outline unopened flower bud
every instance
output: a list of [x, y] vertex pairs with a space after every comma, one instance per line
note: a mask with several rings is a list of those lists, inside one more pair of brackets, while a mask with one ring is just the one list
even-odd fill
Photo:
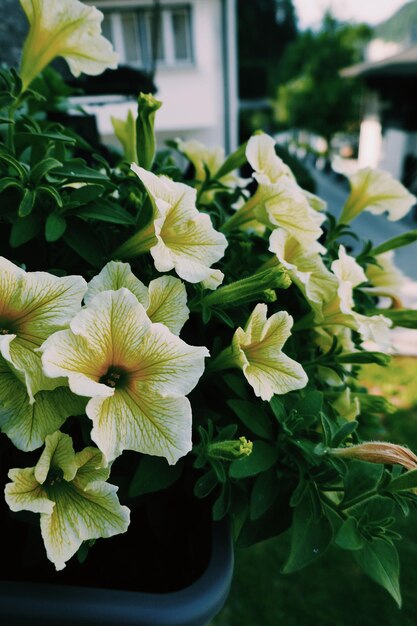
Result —
[[227, 440], [209, 444], [208, 449], [208, 456], [215, 459], [230, 461], [248, 456], [252, 453], [253, 443], [242, 436], [237, 440]]
[[155, 112], [162, 106], [162, 102], [155, 99], [153, 95], [140, 93], [138, 100], [138, 114], [136, 124], [136, 138], [137, 156], [139, 165], [145, 169], [150, 170], [154, 159], [156, 142], [155, 139], [154, 126]]

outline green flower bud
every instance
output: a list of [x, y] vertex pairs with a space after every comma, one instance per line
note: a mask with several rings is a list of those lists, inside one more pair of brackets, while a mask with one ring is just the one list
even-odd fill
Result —
[[253, 443], [242, 436], [237, 440], [227, 440], [208, 444], [207, 453], [210, 458], [220, 460], [231, 461], [248, 456], [252, 453]]
[[161, 101], [156, 100], [152, 94], [146, 94], [140, 93], [138, 100], [138, 116], [136, 122], [136, 146], [137, 150], [138, 164], [145, 169], [150, 170], [154, 159], [156, 142], [155, 141], [154, 125], [155, 113], [162, 105]]

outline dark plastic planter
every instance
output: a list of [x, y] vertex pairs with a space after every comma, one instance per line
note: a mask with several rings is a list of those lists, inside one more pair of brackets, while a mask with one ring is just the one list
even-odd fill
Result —
[[213, 547], [209, 564], [201, 577], [188, 587], [175, 592], [162, 594], [43, 584], [10, 582], [4, 581], [0, 582], [0, 624], [6, 626], [79, 626], [206, 626], [221, 609], [228, 595], [233, 571], [233, 550], [230, 530], [227, 522], [213, 524]]

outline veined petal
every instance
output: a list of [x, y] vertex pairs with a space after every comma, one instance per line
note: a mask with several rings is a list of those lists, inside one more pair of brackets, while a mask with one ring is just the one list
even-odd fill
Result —
[[109, 462], [121, 454], [123, 450], [133, 450], [147, 454], [165, 457], [171, 465], [191, 450], [191, 407], [187, 398], [175, 396], [163, 396], [155, 392], [147, 393], [138, 387], [138, 389], [118, 390], [111, 399], [94, 398], [88, 403], [87, 413], [93, 422], [91, 437], [102, 451]]
[[154, 225], [157, 242], [150, 250], [157, 271], [169, 271], [174, 269], [181, 278], [193, 283], [200, 282], [208, 279], [212, 273], [211, 265], [221, 259], [227, 246], [227, 241], [224, 235], [214, 229], [209, 216], [198, 211], [195, 206], [196, 198], [196, 190], [184, 184], [175, 182], [164, 176], [158, 177], [143, 169], [132, 164], [131, 168], [139, 177], [145, 186], [152, 200], [156, 213]]
[[50, 469], [61, 469], [63, 480], [70, 481], [76, 476], [77, 467], [75, 460], [75, 455], [71, 437], [58, 431], [51, 435], [47, 436], [45, 442], [45, 447], [36, 465], [34, 474], [37, 481], [41, 484], [46, 482]]
[[202, 143], [196, 140], [191, 140], [187, 141], [177, 140], [177, 147], [189, 160], [193, 165], [195, 169], [195, 178], [200, 181], [204, 181], [206, 177], [206, 174], [204, 166], [206, 166], [212, 176], [214, 175], [220, 167], [225, 159], [224, 149], [219, 146], [209, 148]]
[[303, 388], [307, 383], [308, 379], [301, 365], [283, 353], [281, 348], [290, 335], [293, 321], [285, 310], [274, 314], [267, 320], [267, 307], [263, 304], [258, 304], [250, 317], [245, 329], [238, 328], [233, 338], [232, 348], [235, 359], [239, 362], [245, 376], [254, 390], [255, 394], [265, 400], [270, 400], [274, 394], [283, 394], [293, 390]]
[[0, 358], [0, 428], [12, 441], [19, 450], [31, 451], [43, 445], [46, 436], [58, 430], [70, 415], [82, 415], [85, 411], [85, 401], [76, 396], [66, 387], [60, 387], [52, 391], [42, 391], [35, 395], [35, 403], [30, 403], [26, 388], [16, 377], [4, 361]]
[[35, 468], [25, 468], [23, 469], [11, 469], [7, 475], [13, 482], [7, 484], [5, 490], [5, 499], [10, 509], [15, 512], [25, 510], [37, 513], [53, 514], [54, 502], [49, 499], [46, 492], [36, 479], [34, 472]]
[[281, 264], [287, 269], [292, 280], [305, 295], [307, 299], [310, 303], [321, 304], [332, 297], [337, 287], [338, 283], [336, 278], [326, 267], [319, 253], [306, 249], [300, 242], [283, 229], [276, 229], [271, 233], [269, 250], [274, 253]]
[[293, 178], [293, 175], [290, 169], [275, 152], [275, 139], [264, 133], [253, 135], [249, 140], [246, 149], [246, 157], [249, 163], [257, 174], [263, 175], [268, 179], [269, 183], [276, 183], [280, 177], [284, 175]]
[[312, 252], [324, 252], [324, 247], [317, 241], [323, 232], [320, 226], [326, 217], [311, 208], [298, 185], [287, 176], [281, 176], [276, 183], [270, 184], [265, 181], [260, 182], [252, 202], [257, 205], [255, 212], [259, 220], [271, 228], [281, 227], [287, 231], [307, 249]]
[[118, 57], [114, 52], [111, 43], [101, 35], [101, 22], [104, 15], [94, 7], [85, 5], [77, 0], [20, 0], [30, 25], [30, 30], [24, 46], [21, 67], [21, 73], [24, 89], [29, 85], [45, 66], [58, 56], [64, 57], [68, 64], [73, 75], [78, 77], [81, 72], [92, 75], [100, 74], [107, 68], [116, 68]]
[[388, 219], [392, 221], [398, 220], [405, 216], [416, 202], [416, 197], [409, 192], [399, 181], [395, 180], [389, 172], [366, 168], [359, 171], [349, 178], [351, 188], [351, 192], [342, 213], [340, 220], [343, 223], [348, 223], [364, 210], [366, 210], [374, 214], [379, 214], [388, 213]]
[[149, 303], [146, 312], [151, 321], [155, 323], [159, 322], [165, 325], [174, 334], [178, 335], [189, 316], [189, 310], [187, 306], [187, 293], [184, 284], [179, 280], [170, 276], [162, 276], [150, 282], [149, 287]]
[[367, 278], [373, 287], [364, 288], [367, 293], [375, 293], [376, 295], [387, 296], [398, 300], [401, 288], [405, 283], [406, 277], [400, 269], [394, 264], [394, 251], [390, 250], [375, 257], [378, 265], [371, 264], [367, 266], [366, 271]]
[[97, 481], [83, 487], [75, 480], [71, 483], [62, 483], [52, 490], [52, 496], [55, 502], [55, 507], [50, 515], [41, 515], [41, 531], [48, 558], [54, 563], [57, 570], [63, 569], [66, 563], [77, 551], [83, 542], [90, 539], [105, 538], [126, 532], [130, 519], [130, 513], [128, 508], [120, 505], [116, 494], [117, 487], [103, 481]]
[[13, 511], [28, 510], [41, 513], [41, 531], [48, 558], [54, 563], [57, 570], [62, 569], [68, 559], [74, 555], [84, 540], [109, 537], [126, 531], [129, 523], [129, 509], [120, 505], [116, 493], [118, 488], [103, 481], [108, 475], [108, 469], [103, 468], [103, 458], [101, 453], [93, 448], [87, 448], [75, 455], [70, 436], [58, 432], [46, 437], [45, 448], [35, 468], [17, 469], [9, 471], [9, 476], [13, 482], [6, 485], [6, 500]]
[[332, 263], [331, 268], [334, 273], [341, 283], [350, 283], [352, 288], [356, 287], [362, 283], [367, 281], [366, 275], [363, 269], [352, 256], [348, 255], [344, 246], [340, 245], [338, 253], [339, 258]]
[[84, 297], [84, 301], [87, 306], [96, 295], [104, 291], [113, 290], [115, 291], [124, 287], [133, 293], [144, 307], [147, 308], [149, 303], [148, 289], [133, 273], [129, 264], [120, 262], [110, 261], [88, 284], [87, 292]]

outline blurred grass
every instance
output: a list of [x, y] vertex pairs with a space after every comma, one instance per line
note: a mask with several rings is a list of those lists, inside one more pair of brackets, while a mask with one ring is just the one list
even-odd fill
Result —
[[[289, 548], [289, 533], [285, 534], [236, 553], [235, 577], [227, 604], [210, 626], [417, 626], [416, 596], [417, 578], [417, 511], [408, 518], [400, 520], [397, 528], [404, 538], [396, 544], [400, 553], [403, 606], [401, 612], [384, 590], [370, 580], [356, 564], [348, 552], [332, 547], [320, 560], [301, 571], [288, 576], [281, 573]], [[389, 440], [407, 444], [417, 452], [417, 359], [410, 357], [395, 357], [387, 368], [367, 366], [362, 369], [361, 383], [373, 393], [384, 396], [399, 408], [396, 413], [382, 418]]]

